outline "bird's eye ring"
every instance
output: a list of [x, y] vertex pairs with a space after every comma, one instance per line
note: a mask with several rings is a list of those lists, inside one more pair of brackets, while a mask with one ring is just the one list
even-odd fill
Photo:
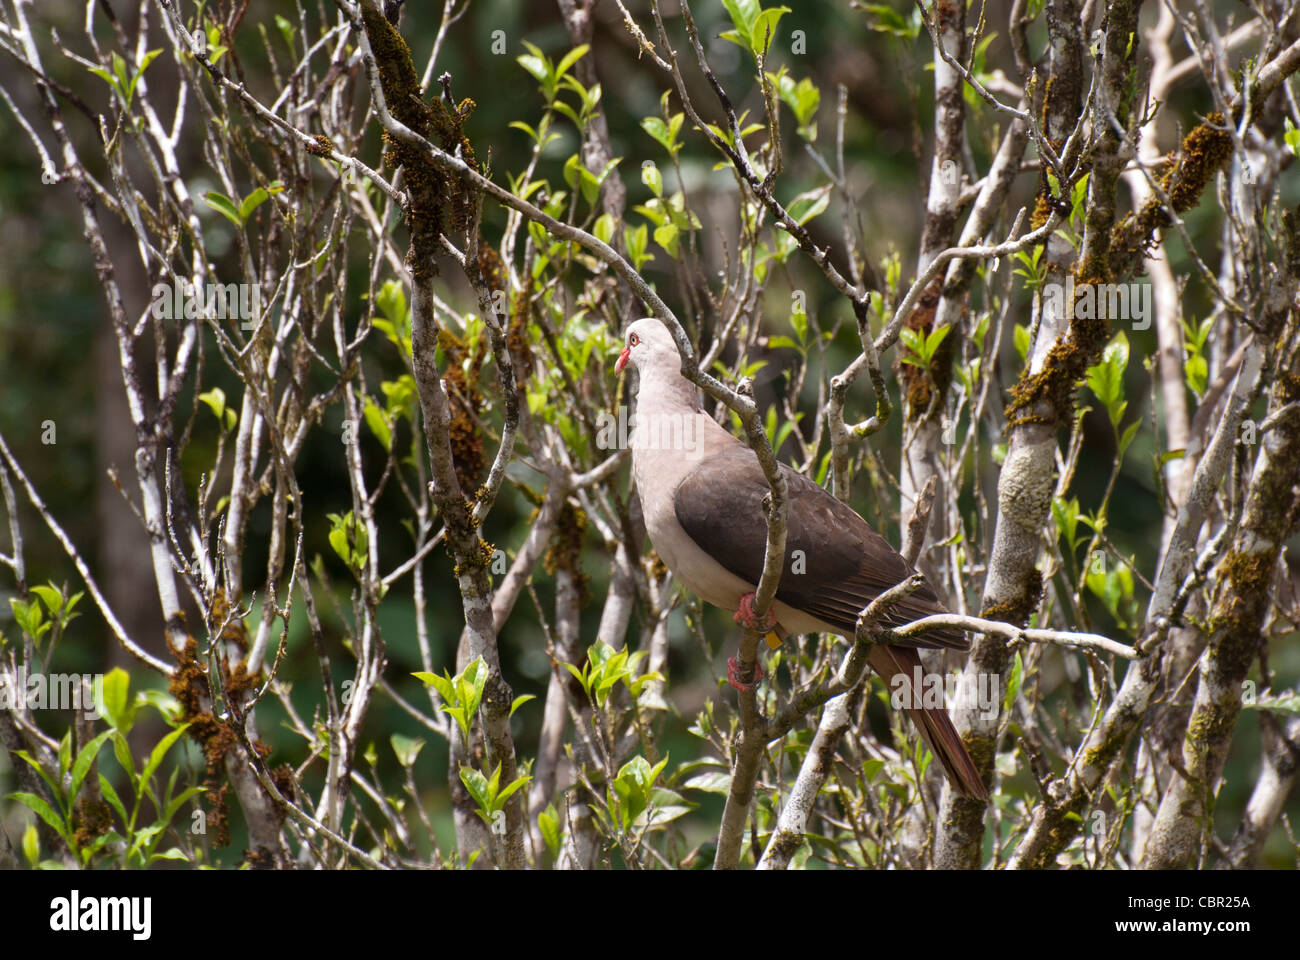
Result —
[[637, 334], [633, 333], [629, 335], [629, 346], [635, 346], [639, 344], [639, 338]]

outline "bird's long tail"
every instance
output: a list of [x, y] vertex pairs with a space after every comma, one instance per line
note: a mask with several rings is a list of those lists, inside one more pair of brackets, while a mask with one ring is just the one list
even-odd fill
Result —
[[[976, 766], [955, 728], [945, 708], [910, 708], [906, 709], [922, 738], [943, 767], [953, 787], [961, 794], [983, 800], [988, 800], [988, 792]], [[868, 661], [874, 670], [880, 675], [891, 692], [901, 689], [908, 702], [920, 702], [920, 690], [913, 699], [912, 691], [917, 670], [923, 670], [919, 655], [914, 648], [892, 645], [880, 645], [871, 650]]]

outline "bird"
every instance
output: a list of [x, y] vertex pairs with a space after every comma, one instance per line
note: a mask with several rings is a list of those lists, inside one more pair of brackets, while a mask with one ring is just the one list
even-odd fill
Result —
[[[754, 452], [702, 410], [695, 385], [681, 374], [681, 357], [669, 329], [656, 318], [641, 318], [628, 325], [614, 370], [620, 375], [630, 364], [639, 375], [630, 441], [633, 479], [648, 536], [658, 556], [681, 584], [706, 602], [733, 613], [736, 622], [768, 633], [768, 645], [778, 645], [783, 635], [825, 632], [853, 640], [859, 614], [874, 598], [916, 573], [903, 557], [854, 510], [788, 464], [778, 464], [788, 487], [785, 563], [776, 596], [765, 619], [757, 617], [753, 604], [765, 557], [766, 525], [762, 503], [771, 489]], [[987, 788], [944, 707], [914, 707], [906, 711], [958, 793], [987, 801]], [[916, 647], [970, 649], [963, 632], [949, 628], [870, 648], [868, 662], [892, 691], [901, 682], [910, 690], [922, 664]], [[930, 585], [925, 584], [882, 614], [881, 624], [897, 626], [946, 610]], [[737, 678], [735, 657], [728, 662], [728, 681], [740, 690], [753, 688]]]

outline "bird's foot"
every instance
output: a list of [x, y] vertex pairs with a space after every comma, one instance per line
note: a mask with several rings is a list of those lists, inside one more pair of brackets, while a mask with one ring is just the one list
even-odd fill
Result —
[[741, 597], [737, 610], [733, 616], [734, 621], [746, 627], [766, 633], [772, 630], [776, 625], [776, 619], [770, 608], [763, 618], [760, 618], [754, 609], [755, 593], [750, 593]]
[[753, 671], [753, 681], [749, 683], [742, 682], [738, 677], [739, 669], [737, 658], [733, 656], [727, 660], [727, 675], [728, 683], [740, 692], [747, 692], [755, 690], [763, 678], [764, 672], [760, 663], [755, 659]]

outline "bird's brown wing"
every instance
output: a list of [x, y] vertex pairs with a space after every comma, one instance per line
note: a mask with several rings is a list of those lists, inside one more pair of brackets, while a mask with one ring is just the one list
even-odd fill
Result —
[[[878, 595], [914, 573], [897, 551], [852, 509], [801, 474], [781, 464], [789, 491], [785, 563], [777, 594], [780, 601], [836, 627], [850, 638], [854, 635], [858, 614]], [[674, 493], [674, 511], [679, 524], [695, 543], [728, 571], [755, 585], [761, 577], [766, 543], [766, 529], [762, 501], [770, 489], [753, 452], [738, 441], [706, 456], [680, 483]], [[888, 625], [901, 625], [931, 614], [947, 612], [928, 583], [904, 600], [892, 606], [883, 619]], [[968, 649], [969, 642], [961, 631], [943, 629], [906, 642], [910, 645]]]

